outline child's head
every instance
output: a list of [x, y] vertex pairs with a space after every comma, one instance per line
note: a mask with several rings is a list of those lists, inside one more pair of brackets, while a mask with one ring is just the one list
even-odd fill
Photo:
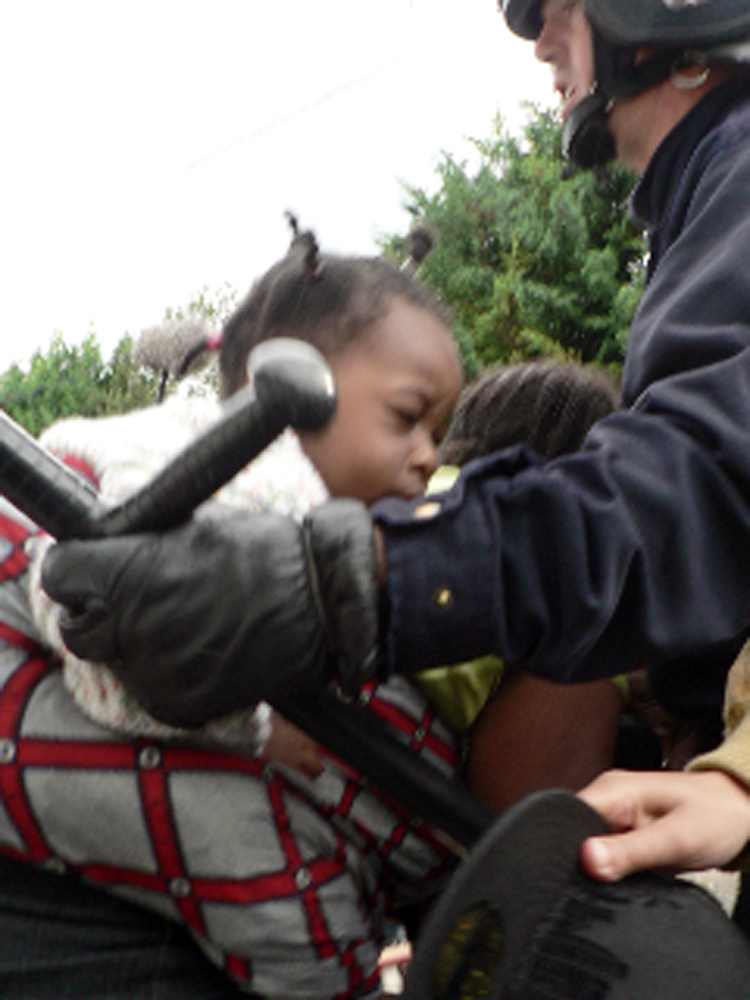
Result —
[[294, 223], [294, 237], [289, 253], [260, 279], [226, 325], [220, 358], [223, 395], [228, 396], [246, 382], [245, 363], [251, 349], [262, 341], [280, 336], [297, 337], [315, 346], [330, 364], [337, 386], [338, 408], [331, 425], [319, 433], [299, 435], [304, 449], [334, 496], [353, 496], [368, 503], [388, 494], [415, 496], [423, 492], [436, 463], [436, 437], [448, 419], [462, 386], [462, 372], [458, 354], [449, 328], [438, 305], [425, 288], [383, 259], [321, 255], [311, 232], [298, 232]]
[[487, 372], [462, 392], [450, 426], [440, 447], [440, 461], [445, 464], [461, 465], [470, 460], [516, 444], [525, 444], [546, 460], [577, 450], [591, 426], [598, 420], [616, 410], [620, 404], [619, 391], [603, 372], [577, 364], [546, 360], [502, 366]]

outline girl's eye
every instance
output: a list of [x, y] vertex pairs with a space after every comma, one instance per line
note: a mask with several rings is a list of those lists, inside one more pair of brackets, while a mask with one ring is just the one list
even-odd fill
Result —
[[394, 411], [397, 420], [400, 425], [407, 428], [412, 428], [421, 420], [421, 413], [414, 411], [401, 409]]

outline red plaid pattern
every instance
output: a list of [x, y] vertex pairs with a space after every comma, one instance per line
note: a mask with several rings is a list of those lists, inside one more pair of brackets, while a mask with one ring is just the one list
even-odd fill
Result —
[[[81, 714], [64, 690], [59, 670], [36, 643], [32, 623], [21, 614], [27, 565], [24, 544], [29, 532], [11, 518], [0, 515], [0, 851], [55, 869], [69, 869], [115, 892], [183, 923], [235, 981], [268, 997], [367, 997], [379, 994], [378, 958], [381, 917], [403, 881], [418, 885], [440, 877], [454, 862], [448, 851], [403, 809], [375, 795], [350, 768], [330, 758], [323, 776], [312, 783], [258, 760], [229, 753], [149, 740], [128, 740], [100, 729]], [[405, 741], [447, 774], [456, 774], [457, 761], [452, 741], [427, 704], [408, 684], [387, 684], [368, 689], [370, 709], [393, 724]]]

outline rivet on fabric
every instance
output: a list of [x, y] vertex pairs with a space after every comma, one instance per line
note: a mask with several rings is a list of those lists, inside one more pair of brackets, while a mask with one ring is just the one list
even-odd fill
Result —
[[434, 591], [432, 598], [432, 602], [437, 608], [444, 609], [451, 605], [453, 601], [453, 593], [448, 587], [441, 587]]
[[295, 883], [298, 889], [302, 891], [310, 887], [312, 883], [312, 876], [307, 868], [300, 868], [295, 874]]
[[429, 519], [435, 517], [441, 510], [441, 504], [435, 501], [429, 501], [421, 504], [414, 509], [413, 516], [417, 519]]
[[41, 866], [45, 870], [58, 875], [64, 875], [67, 871], [67, 866], [63, 860], [57, 857], [51, 857], [46, 859]]
[[173, 896], [181, 898], [187, 897], [191, 895], [191, 887], [188, 879], [181, 877], [175, 877], [169, 881], [169, 889]]
[[16, 756], [16, 745], [14, 741], [6, 738], [4, 739], [0, 739], [0, 763], [10, 763], [14, 761]]
[[162, 757], [160, 749], [152, 744], [141, 749], [138, 755], [138, 760], [139, 766], [145, 769], [153, 769], [159, 767], [161, 763]]

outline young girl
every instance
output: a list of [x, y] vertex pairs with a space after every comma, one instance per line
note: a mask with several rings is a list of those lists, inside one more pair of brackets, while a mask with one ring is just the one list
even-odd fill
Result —
[[[63, 709], [65, 720], [43, 716], [42, 737], [64, 728], [68, 742], [86, 742], [86, 753], [70, 756], [54, 782], [27, 786], [47, 838], [56, 840], [56, 859], [132, 900], [183, 921], [207, 951], [245, 988], [267, 998], [375, 997], [380, 993], [377, 965], [385, 911], [395, 900], [432, 892], [437, 878], [454, 864], [450, 852], [408, 814], [365, 787], [357, 774], [279, 720], [269, 721], [267, 708], [240, 714], [196, 733], [165, 728], [145, 714], [103, 667], [77, 661], [60, 646], [50, 605], [33, 581], [32, 602], [47, 642], [61, 655], [67, 686], [93, 724]], [[314, 344], [329, 361], [337, 386], [338, 410], [331, 424], [321, 432], [298, 435], [290, 431], [220, 493], [221, 502], [254, 510], [271, 509], [299, 517], [328, 496], [353, 496], [368, 503], [385, 494], [421, 495], [436, 464], [436, 442], [460, 391], [462, 375], [457, 352], [442, 314], [423, 288], [383, 260], [321, 256], [312, 234], [296, 232], [290, 252], [259, 281], [225, 327], [220, 362], [225, 396], [246, 382], [245, 361], [254, 344], [275, 336], [294, 336]], [[43, 442], [91, 477], [105, 497], [115, 502], [142, 484], [217, 413], [208, 403], [174, 400], [140, 413], [92, 421], [66, 421], [46, 432]], [[398, 680], [368, 688], [369, 709], [390, 719], [415, 751], [453, 777], [458, 767], [451, 737], [423, 696], [409, 683]], [[0, 813], [0, 843], [28, 861], [46, 861], [46, 841]], [[102, 773], [123, 741], [133, 746], [134, 762], [117, 774], [118, 795], [103, 789]], [[242, 755], [206, 748], [206, 742], [242, 747]]]
[[[246, 359], [257, 344], [276, 336], [293, 336], [314, 345], [328, 361], [337, 386], [337, 413], [326, 430], [298, 435], [290, 430], [218, 494], [220, 501], [254, 511], [268, 510], [302, 519], [309, 509], [329, 496], [352, 497], [369, 504], [386, 495], [421, 496], [436, 465], [436, 437], [444, 431], [461, 385], [461, 371], [456, 350], [441, 313], [424, 288], [381, 259], [320, 258], [313, 233], [299, 232], [293, 219], [294, 237], [289, 253], [262, 278], [228, 322], [221, 338], [220, 364], [223, 398], [227, 398], [247, 383]], [[118, 501], [147, 479], [214, 414], [212, 404], [173, 401], [173, 405], [96, 423], [74, 419], [54, 426], [41, 439], [48, 448], [78, 465], [87, 463], [104, 497]], [[58, 610], [37, 586], [32, 591], [37, 616], [63, 660], [67, 685], [83, 709], [98, 721], [135, 734], [169, 736], [178, 732], [148, 717], [107, 668], [80, 661], [65, 648], [55, 629]], [[293, 732], [279, 721], [274, 734], [267, 705], [208, 726], [201, 732], [205, 738], [286, 757], [279, 734]], [[301, 748], [306, 743], [300, 734], [295, 740]], [[308, 758], [302, 769], [316, 767]]]

